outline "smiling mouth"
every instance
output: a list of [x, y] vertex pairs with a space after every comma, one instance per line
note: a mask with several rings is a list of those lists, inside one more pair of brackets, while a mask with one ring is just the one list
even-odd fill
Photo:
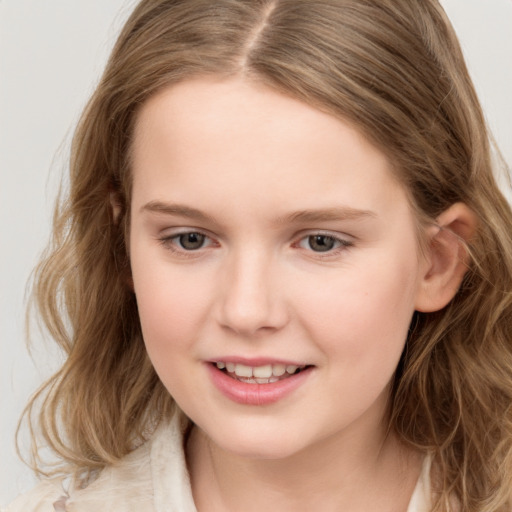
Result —
[[268, 384], [277, 382], [288, 378], [299, 373], [309, 367], [308, 365], [299, 365], [270, 364], [254, 367], [245, 365], [238, 363], [224, 362], [220, 361], [212, 364], [217, 368], [228, 376], [238, 381], [250, 384]]

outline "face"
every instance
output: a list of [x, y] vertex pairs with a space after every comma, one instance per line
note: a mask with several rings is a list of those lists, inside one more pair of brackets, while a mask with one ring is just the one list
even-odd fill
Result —
[[133, 279], [145, 344], [158, 375], [181, 408], [215, 445], [243, 456], [270, 458], [286, 457], [320, 443], [348, 436], [377, 436], [381, 430], [391, 380], [401, 354], [425, 270], [417, 246], [415, 223], [405, 192], [392, 175], [388, 159], [351, 126], [298, 101], [246, 81], [198, 79], [170, 87], [149, 100], [141, 110], [134, 135], [130, 251]]

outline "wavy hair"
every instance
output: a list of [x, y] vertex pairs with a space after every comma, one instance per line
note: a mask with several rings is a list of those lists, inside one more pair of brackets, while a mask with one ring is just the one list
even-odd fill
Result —
[[[69, 191], [56, 208], [52, 243], [35, 274], [34, 297], [46, 328], [67, 356], [62, 368], [39, 390], [26, 409], [34, 435], [36, 428], [62, 462], [53, 472], [94, 472], [124, 456], [147, 439], [158, 422], [172, 412], [175, 403], [157, 377], [145, 351], [130, 276], [127, 246], [131, 191], [130, 146], [137, 113], [148, 98], [166, 86], [197, 76], [241, 76], [264, 84], [353, 124], [389, 157], [419, 219], [433, 219], [455, 202], [464, 202], [478, 217], [478, 231], [467, 247], [471, 261], [460, 290], [447, 307], [435, 313], [415, 313], [404, 352], [392, 387], [390, 426], [403, 441], [430, 455], [436, 468], [433, 488], [435, 512], [452, 510], [454, 497], [461, 512], [509, 511], [512, 468], [512, 212], [493, 178], [489, 133], [455, 34], [438, 0], [156, 0], [143, 0], [135, 9], [120, 34], [100, 82], [81, 118], [72, 142]], [[112, 198], [121, 212], [114, 219]]]

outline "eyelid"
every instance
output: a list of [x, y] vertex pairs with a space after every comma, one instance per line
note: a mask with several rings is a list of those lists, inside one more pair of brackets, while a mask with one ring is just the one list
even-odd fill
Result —
[[333, 238], [340, 241], [342, 243], [353, 244], [356, 239], [356, 237], [347, 233], [336, 231], [332, 231], [328, 229], [306, 229], [308, 230], [303, 230], [298, 233], [294, 235], [294, 239], [299, 240], [312, 236], [324, 236]]
[[[313, 254], [316, 257], [325, 258], [334, 256], [348, 249], [354, 245], [354, 237], [346, 234], [342, 234], [338, 232], [334, 232], [326, 230], [308, 230], [308, 231], [299, 233], [295, 238], [295, 241], [292, 246], [303, 249], [309, 253]], [[311, 249], [307, 249], [300, 246], [300, 243], [312, 236], [323, 236], [331, 238], [338, 242], [338, 246], [325, 252], [319, 251], [315, 251]]]
[[214, 240], [215, 237], [212, 233], [205, 229], [192, 226], [178, 226], [172, 227], [168, 226], [166, 228], [159, 230], [158, 237], [160, 239], [166, 238], [167, 239], [181, 235], [189, 233], [197, 233]]
[[[157, 241], [166, 249], [174, 253], [184, 257], [193, 257], [199, 255], [203, 250], [212, 246], [219, 246], [218, 242], [205, 230], [186, 226], [187, 227], [171, 228], [162, 231], [162, 233], [157, 236]], [[178, 236], [189, 234], [194, 233], [204, 236], [209, 243], [195, 250], [189, 250], [179, 247], [174, 241]]]
[[[200, 256], [206, 249], [213, 247], [219, 247], [220, 243], [206, 230], [198, 228], [186, 226], [172, 228], [168, 228], [164, 230], [156, 237], [158, 241], [164, 248], [181, 257], [187, 257], [191, 258]], [[294, 237], [294, 241], [292, 247], [301, 249], [317, 258], [331, 258], [339, 255], [339, 253], [351, 248], [354, 244], [355, 237], [348, 234], [319, 229], [299, 232]], [[324, 251], [316, 251], [302, 247], [300, 244], [310, 236], [325, 236], [333, 239], [338, 243], [337, 247]], [[174, 240], [180, 236], [189, 233], [196, 233], [204, 236], [208, 243], [206, 245], [194, 250], [189, 250], [179, 247]]]

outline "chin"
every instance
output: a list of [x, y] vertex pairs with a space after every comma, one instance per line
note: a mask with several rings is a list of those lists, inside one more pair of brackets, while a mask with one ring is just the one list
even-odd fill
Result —
[[298, 432], [294, 433], [290, 433], [290, 431], [278, 426], [264, 428], [260, 425], [261, 429], [247, 424], [232, 428], [224, 428], [219, 431], [210, 433], [203, 430], [208, 438], [212, 442], [224, 451], [228, 452], [236, 456], [251, 459], [274, 460], [285, 459], [305, 449], [307, 445], [306, 440], [307, 436], [302, 435]]
[[294, 446], [290, 444], [285, 444], [285, 439], [275, 439], [270, 442], [265, 439], [260, 440], [248, 440], [244, 443], [243, 439], [236, 443], [230, 442], [220, 447], [236, 456], [248, 459], [267, 460], [278, 460], [287, 459], [301, 450], [304, 446]]

